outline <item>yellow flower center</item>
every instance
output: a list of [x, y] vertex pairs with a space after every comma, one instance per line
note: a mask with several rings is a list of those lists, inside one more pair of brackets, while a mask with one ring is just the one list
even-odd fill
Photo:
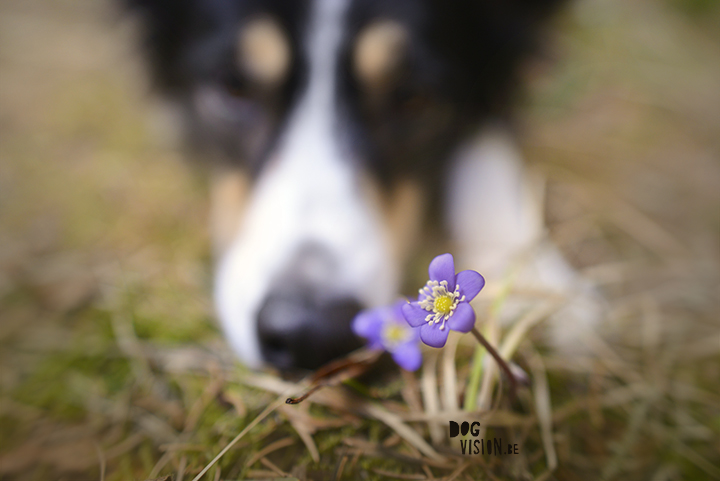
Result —
[[450, 312], [451, 308], [453, 304], [453, 299], [447, 295], [437, 297], [434, 301], [434, 307], [436, 311], [444, 315]]
[[409, 336], [409, 330], [404, 328], [400, 325], [394, 324], [389, 324], [385, 326], [382, 332], [382, 336], [387, 350], [392, 352], [397, 346], [407, 340]]
[[444, 330], [446, 321], [453, 315], [458, 304], [465, 300], [465, 296], [461, 296], [458, 285], [454, 286], [454, 290], [450, 290], [447, 281], [430, 280], [424, 287], [419, 290], [419, 295], [425, 299], [419, 299], [419, 307], [427, 311], [428, 314], [425, 319], [429, 325], [440, 324], [439, 329]]

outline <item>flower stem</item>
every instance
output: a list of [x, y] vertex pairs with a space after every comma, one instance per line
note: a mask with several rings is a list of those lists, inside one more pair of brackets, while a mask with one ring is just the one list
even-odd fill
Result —
[[516, 398], [517, 386], [517, 382], [508, 365], [502, 358], [500, 355], [481, 333], [474, 327], [471, 331], [481, 345], [491, 354], [505, 374], [510, 383], [510, 396], [512, 401]]

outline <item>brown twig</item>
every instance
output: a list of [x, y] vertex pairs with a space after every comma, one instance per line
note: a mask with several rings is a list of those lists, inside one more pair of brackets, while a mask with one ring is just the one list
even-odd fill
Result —
[[312, 394], [321, 388], [326, 386], [326, 384], [316, 384], [316, 385], [307, 390], [305, 393], [298, 397], [293, 398], [291, 397], [287, 398], [285, 402], [287, 404], [297, 404], [308, 398]]
[[286, 399], [286, 404], [298, 404], [307, 398], [322, 387], [336, 385], [344, 381], [358, 376], [366, 371], [380, 356], [380, 351], [374, 351], [363, 348], [353, 352], [343, 358], [331, 361], [317, 369], [315, 373], [310, 377], [311, 387], [301, 396], [294, 398], [291, 397]]

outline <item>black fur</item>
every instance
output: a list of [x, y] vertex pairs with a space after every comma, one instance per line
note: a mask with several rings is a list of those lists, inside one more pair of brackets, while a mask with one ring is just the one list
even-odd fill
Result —
[[[517, 87], [519, 67], [524, 59], [536, 49], [539, 29], [545, 19], [563, 0], [353, 0], [348, 13], [348, 34], [341, 55], [338, 105], [343, 107], [343, 121], [350, 127], [352, 147], [365, 159], [383, 182], [392, 183], [396, 178], [408, 176], [434, 180], [429, 185], [437, 186], [443, 161], [461, 138], [474, 130], [484, 119], [504, 113]], [[203, 148], [218, 149], [230, 161], [257, 171], [261, 166], [305, 82], [306, 62], [301, 47], [309, 6], [308, 0], [126, 0], [132, 9], [142, 14], [149, 64], [158, 88], [186, 106], [194, 137]], [[350, 68], [352, 46], [356, 33], [377, 17], [397, 19], [411, 31], [410, 54], [399, 80], [380, 104], [365, 99]], [[275, 92], [261, 92], [248, 83], [233, 64], [236, 35], [244, 20], [260, 13], [268, 13], [277, 19], [286, 30], [293, 44], [293, 64], [288, 81]], [[212, 87], [226, 105], [228, 114], [215, 122], [202, 118], [190, 102], [194, 89], [202, 85]]]

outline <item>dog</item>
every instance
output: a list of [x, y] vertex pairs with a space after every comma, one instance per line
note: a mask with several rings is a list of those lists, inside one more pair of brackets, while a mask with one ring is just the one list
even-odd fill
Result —
[[[543, 237], [542, 209], [537, 190], [525, 171], [507, 122], [510, 105], [520, 83], [523, 64], [537, 50], [538, 34], [561, 0], [127, 0], [141, 18], [149, 67], [158, 89], [181, 110], [186, 139], [202, 157], [215, 159], [211, 184], [211, 226], [215, 252], [214, 297], [217, 314], [230, 344], [248, 367], [272, 365], [282, 370], [315, 368], [359, 346], [349, 326], [359, 309], [388, 304], [398, 296], [405, 267], [425, 236], [448, 238], [460, 264], [482, 271], [490, 283], [506, 274], [509, 264]], [[533, 252], [528, 276], [546, 287], [567, 291], [579, 278], [551, 244]]]

